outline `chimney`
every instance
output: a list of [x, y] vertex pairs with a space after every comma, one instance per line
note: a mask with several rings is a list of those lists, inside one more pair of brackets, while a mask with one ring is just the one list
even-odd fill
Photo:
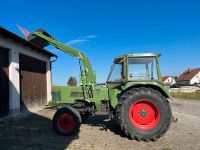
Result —
[[191, 73], [192, 72], [192, 68], [188, 68], [188, 73]]

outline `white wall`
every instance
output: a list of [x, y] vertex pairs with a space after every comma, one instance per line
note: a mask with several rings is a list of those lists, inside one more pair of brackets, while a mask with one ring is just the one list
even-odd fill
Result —
[[[9, 85], [9, 106], [10, 112], [11, 114], [15, 114], [19, 112], [20, 112], [20, 94], [19, 96], [20, 90], [20, 85], [19, 68], [19, 55], [18, 51], [14, 50], [9, 50], [9, 64], [10, 62], [9, 69], [9, 82], [10, 80]], [[2, 45], [1, 43], [0, 45]]]
[[167, 77], [169, 78], [162, 83], [169, 84], [173, 84], [177, 82], [171, 77]]
[[51, 90], [52, 92], [52, 83], [51, 70], [51, 62], [47, 62], [46, 66], [47, 70], [47, 103], [51, 101], [52, 99]]
[[193, 77], [190, 81], [190, 84], [194, 85], [192, 84], [196, 83], [200, 83], [200, 71], [198, 74]]
[[9, 78], [10, 82], [9, 91], [10, 89], [9, 97], [10, 95], [9, 104], [10, 112], [11, 114], [15, 114], [19, 112], [20, 110], [20, 93], [19, 95], [20, 90], [20, 86], [19, 69], [19, 55], [20, 53], [40, 60], [43, 61], [47, 62], [47, 85], [47, 101], [48, 103], [51, 99], [51, 86], [52, 86], [51, 82], [51, 78], [50, 61], [48, 57], [43, 55], [42, 55], [35, 50], [33, 50], [30, 48], [26, 46], [26, 48], [23, 44], [14, 42], [13, 40], [5, 38], [0, 35], [0, 44], [1, 46], [9, 49], [9, 60], [10, 64], [9, 69]]

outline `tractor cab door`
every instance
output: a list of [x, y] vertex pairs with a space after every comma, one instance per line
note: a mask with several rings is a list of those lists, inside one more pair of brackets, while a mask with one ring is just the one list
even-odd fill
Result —
[[126, 60], [122, 58], [119, 58], [115, 59], [114, 63], [111, 68], [110, 71], [110, 73], [106, 82], [107, 83], [107, 87], [110, 89], [116, 88], [122, 85], [124, 78], [124, 60]]
[[116, 58], [113, 65], [112, 66], [110, 70], [110, 73], [106, 82], [107, 84], [108, 91], [108, 95], [110, 100], [111, 105], [113, 108], [117, 105], [118, 101], [118, 95], [121, 91], [121, 88], [124, 83], [125, 79], [126, 80], [125, 76], [126, 78], [126, 66], [127, 60], [124, 58]]

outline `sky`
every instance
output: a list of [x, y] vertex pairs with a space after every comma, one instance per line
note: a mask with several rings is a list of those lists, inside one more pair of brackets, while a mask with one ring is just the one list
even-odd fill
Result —
[[[154, 52], [161, 53], [160, 61], [162, 76], [167, 75], [178, 76], [188, 68], [200, 68], [200, 1], [196, 0], [147, 0], [55, 0], [36, 0], [32, 1], [20, 0], [15, 1], [7, 0], [1, 0], [0, 26], [1, 26], [23, 37], [23, 36], [17, 28], [16, 23], [31, 31], [33, 31], [39, 28], [43, 28], [56, 38], [57, 40], [80, 50], [86, 54], [90, 59], [93, 68], [96, 72], [97, 76], [97, 82], [101, 83], [106, 81], [111, 66], [115, 57], [119, 55], [130, 53], [145, 53]], [[53, 85], [66, 85], [69, 77], [74, 76], [79, 80], [79, 68], [77, 59], [57, 50], [50, 46], [46, 48], [60, 57], [53, 63]]]

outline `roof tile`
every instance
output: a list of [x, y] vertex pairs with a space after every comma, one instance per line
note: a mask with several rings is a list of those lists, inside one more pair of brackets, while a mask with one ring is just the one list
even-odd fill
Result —
[[200, 68], [192, 69], [189, 68], [189, 69], [183, 72], [177, 79], [177, 81], [187, 80], [191, 80], [194, 76], [200, 72]]

